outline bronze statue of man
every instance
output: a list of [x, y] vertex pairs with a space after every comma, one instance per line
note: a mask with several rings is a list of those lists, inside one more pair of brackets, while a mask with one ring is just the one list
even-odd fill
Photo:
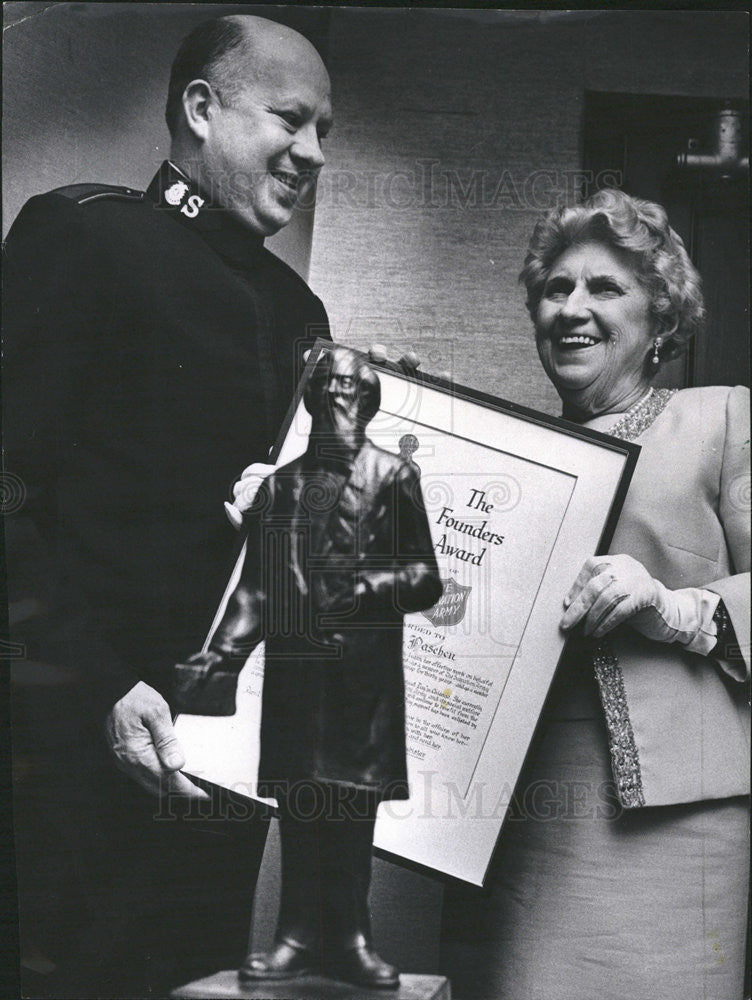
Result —
[[205, 714], [233, 714], [237, 674], [251, 650], [264, 639], [266, 659], [262, 707], [259, 794], [276, 797], [280, 808], [282, 851], [282, 900], [274, 947], [266, 954], [250, 954], [239, 974], [244, 980], [275, 979], [317, 971], [366, 986], [397, 987], [399, 973], [372, 950], [367, 900], [376, 809], [381, 800], [407, 798], [402, 641], [403, 615], [430, 607], [440, 596], [441, 586], [415, 465], [372, 444], [364, 430], [380, 406], [380, 382], [374, 370], [354, 352], [336, 346], [323, 353], [307, 386], [303, 402], [313, 418], [307, 452], [265, 479], [246, 518], [247, 548], [240, 580], [205, 651], [176, 666], [177, 702], [183, 711]]

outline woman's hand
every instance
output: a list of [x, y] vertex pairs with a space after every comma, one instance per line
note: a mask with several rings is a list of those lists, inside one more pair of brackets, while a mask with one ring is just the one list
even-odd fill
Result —
[[649, 639], [662, 642], [678, 642], [693, 651], [706, 655], [715, 644], [716, 627], [711, 618], [720, 598], [711, 592], [697, 588], [670, 590], [650, 575], [642, 564], [627, 554], [588, 558], [564, 601], [565, 612], [559, 625], [567, 631], [582, 621], [584, 634], [599, 638], [623, 623], [627, 623]]
[[276, 466], [262, 463], [253, 463], [243, 471], [240, 478], [233, 486], [233, 493], [234, 499], [233, 503], [225, 502], [224, 507], [231, 524], [238, 530], [242, 529], [243, 521], [243, 516], [251, 507], [262, 481], [276, 470]]

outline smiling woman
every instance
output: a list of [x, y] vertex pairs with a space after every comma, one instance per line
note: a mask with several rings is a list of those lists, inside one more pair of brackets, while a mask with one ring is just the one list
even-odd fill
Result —
[[579, 206], [556, 210], [537, 225], [522, 274], [542, 365], [563, 401], [565, 416], [591, 428], [641, 443], [641, 453], [608, 555], [588, 559], [562, 602], [560, 628], [572, 634], [542, 717], [539, 735], [515, 790], [515, 802], [489, 870], [483, 906], [453, 886], [446, 889], [443, 928], [443, 966], [458, 994], [477, 1000], [537, 1000], [542, 997], [686, 1000], [701, 996], [732, 1000], [742, 995], [748, 867], [749, 717], [746, 694], [749, 623], [749, 504], [740, 491], [749, 483], [748, 392], [742, 388], [709, 387], [680, 391], [652, 388], [652, 376], [703, 324], [699, 277], [660, 206], [606, 190]]
[[664, 211], [657, 205], [631, 198], [616, 190], [601, 191], [585, 204], [553, 213], [536, 226], [521, 277], [528, 287], [528, 307], [536, 329], [537, 346], [544, 369], [564, 402], [564, 415], [579, 420], [626, 411], [646, 393], [662, 359], [675, 356], [702, 325], [704, 314], [698, 277], [679, 238], [668, 225]]
[[613, 250], [601, 244], [589, 242], [566, 250], [551, 269], [537, 312], [536, 333], [539, 353], [544, 369], [570, 407], [595, 413], [629, 408], [647, 389], [651, 367], [645, 363], [662, 326], [650, 313], [650, 300], [623, 251]]

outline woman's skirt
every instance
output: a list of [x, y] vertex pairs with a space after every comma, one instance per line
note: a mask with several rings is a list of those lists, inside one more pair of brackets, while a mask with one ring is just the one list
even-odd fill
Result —
[[595, 682], [575, 701], [589, 718], [548, 717], [518, 785], [514, 810], [506, 821], [483, 893], [451, 887], [445, 893], [442, 939], [442, 972], [450, 977], [455, 1000], [740, 1000], [743, 988], [749, 866], [749, 799], [744, 797], [672, 806], [624, 810], [618, 803], [610, 771], [605, 726], [596, 713]]

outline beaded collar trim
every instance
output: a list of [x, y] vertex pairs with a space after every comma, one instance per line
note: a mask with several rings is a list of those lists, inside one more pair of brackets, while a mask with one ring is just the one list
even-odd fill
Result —
[[[602, 640], [593, 654], [593, 665], [608, 731], [611, 762], [620, 802], [626, 808], [640, 807], [645, 805], [639, 754], [629, 716], [623, 674], [614, 650], [607, 641]], [[676, 389], [655, 389], [651, 387], [647, 394], [620, 417], [606, 433], [631, 442], [651, 426], [676, 393]]]
[[671, 400], [678, 390], [674, 389], [656, 389], [651, 387], [645, 395], [625, 413], [618, 420], [606, 433], [627, 441], [633, 440], [649, 428]]

